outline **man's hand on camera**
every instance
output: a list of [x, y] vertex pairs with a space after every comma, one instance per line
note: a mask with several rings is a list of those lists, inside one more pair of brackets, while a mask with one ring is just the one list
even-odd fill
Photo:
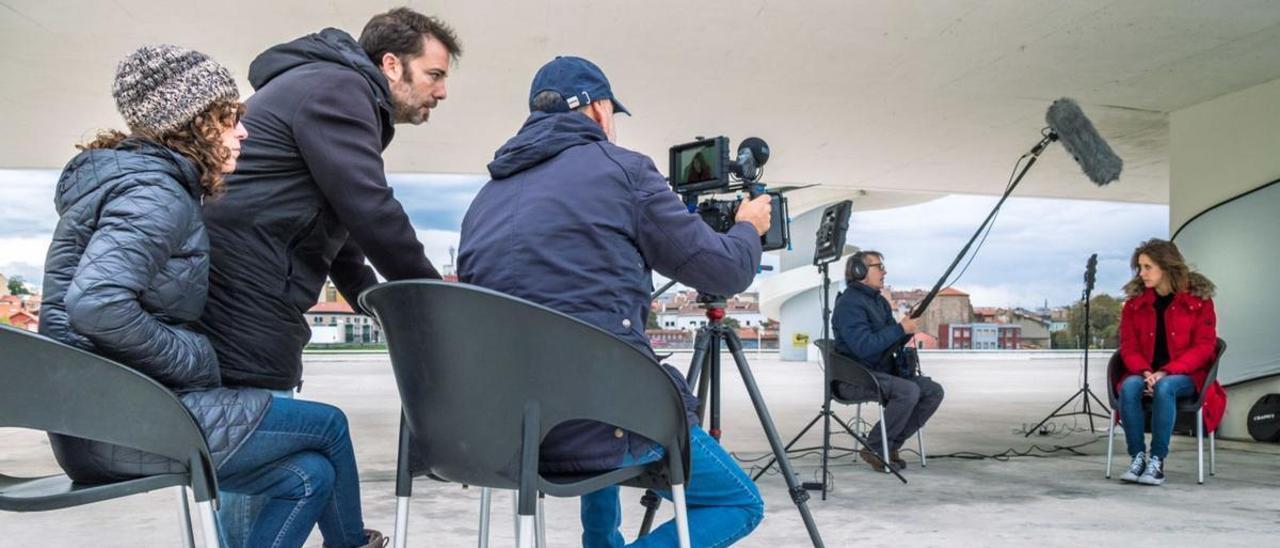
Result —
[[735, 222], [741, 222], [746, 221], [751, 223], [754, 227], [759, 235], [764, 235], [770, 227], [771, 221], [771, 196], [768, 194], [762, 194], [749, 201], [745, 200], [739, 205], [735, 217]]
[[910, 317], [910, 315], [906, 315], [899, 321], [905, 333], [911, 334], [917, 332], [918, 328], [916, 320]]

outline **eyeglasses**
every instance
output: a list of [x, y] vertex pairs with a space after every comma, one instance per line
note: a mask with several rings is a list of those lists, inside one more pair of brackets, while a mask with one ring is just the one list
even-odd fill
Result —
[[885, 271], [884, 264], [882, 263], [874, 263], [872, 264], [868, 264], [867, 267], [868, 269], [875, 268], [879, 268], [883, 271]]

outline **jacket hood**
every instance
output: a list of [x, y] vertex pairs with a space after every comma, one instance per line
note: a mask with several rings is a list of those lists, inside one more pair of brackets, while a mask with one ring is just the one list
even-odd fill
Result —
[[101, 187], [126, 181], [129, 175], [143, 172], [162, 173], [171, 177], [197, 198], [201, 195], [199, 171], [194, 162], [177, 152], [154, 143], [129, 137], [114, 149], [96, 149], [83, 151], [69, 162], [61, 174], [54, 196], [55, 208], [61, 216], [72, 206]]
[[250, 65], [248, 79], [254, 90], [259, 90], [273, 79], [297, 67], [313, 63], [331, 63], [349, 68], [361, 74], [369, 84], [379, 104], [385, 108], [390, 109], [389, 99], [390, 95], [389, 84], [379, 68], [370, 61], [367, 54], [351, 36], [345, 32], [334, 28], [327, 28], [318, 33], [311, 34], [271, 48], [259, 55]]
[[602, 128], [585, 115], [577, 112], [545, 113], [535, 111], [524, 123], [517, 134], [495, 152], [494, 160], [488, 164], [489, 173], [493, 179], [506, 178], [533, 167], [557, 155], [564, 150], [575, 146], [608, 140]]
[[[1191, 271], [1188, 278], [1189, 285], [1187, 293], [1200, 299], [1209, 299], [1213, 298], [1216, 291], [1216, 287], [1213, 282], [1203, 275], [1197, 272]], [[1139, 277], [1136, 276], [1124, 286], [1125, 295], [1130, 299], [1134, 299], [1151, 294], [1154, 300], [1154, 290], [1146, 288]]]

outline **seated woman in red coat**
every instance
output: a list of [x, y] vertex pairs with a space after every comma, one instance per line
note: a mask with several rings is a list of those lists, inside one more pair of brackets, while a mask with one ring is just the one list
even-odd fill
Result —
[[[1189, 269], [1177, 248], [1171, 241], [1152, 239], [1142, 243], [1134, 252], [1130, 262], [1136, 276], [1124, 287], [1128, 298], [1123, 307], [1120, 330], [1120, 353], [1128, 373], [1118, 387], [1119, 409], [1131, 463], [1121, 480], [1159, 486], [1165, 481], [1164, 466], [1175, 421], [1177, 399], [1197, 397], [1216, 356], [1216, 319], [1213, 300], [1214, 286], [1206, 277]], [[1207, 431], [1213, 432], [1225, 408], [1225, 394], [1215, 381], [1205, 402], [1204, 411]], [[1143, 401], [1145, 396], [1152, 399], [1152, 439], [1149, 453], [1145, 445]]]

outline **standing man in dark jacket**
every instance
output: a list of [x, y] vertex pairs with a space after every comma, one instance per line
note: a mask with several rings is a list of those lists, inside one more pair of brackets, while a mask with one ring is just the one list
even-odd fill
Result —
[[212, 246], [209, 302], [199, 325], [218, 351], [224, 383], [290, 391], [301, 385], [301, 352], [311, 336], [303, 314], [315, 304], [327, 275], [350, 303], [377, 280], [366, 259], [387, 279], [438, 278], [403, 208], [386, 182], [381, 154], [394, 135], [394, 123], [422, 124], [446, 94], [445, 82], [451, 63], [462, 51], [451, 29], [437, 20], [402, 7], [371, 18], [358, 43], [342, 31], [332, 28], [271, 48], [252, 61], [248, 78], [257, 92], [247, 101], [248, 113], [243, 121], [251, 136], [244, 142], [238, 171], [226, 179], [226, 195], [205, 205], [204, 214]]
[[[652, 354], [644, 329], [649, 308], [652, 269], [706, 293], [729, 295], [744, 291], [754, 278], [762, 254], [760, 237], [770, 225], [770, 207], [767, 195], [742, 204], [737, 213], [737, 223], [726, 234], [717, 234], [695, 214], [690, 213], [647, 157], [615, 145], [613, 113], [630, 113], [617, 101], [603, 72], [586, 59], [559, 56], [538, 71], [529, 96], [531, 114], [517, 134], [498, 150], [488, 168], [493, 179], [482, 188], [463, 219], [458, 270], [461, 280], [540, 303], [593, 324]], [[725, 546], [749, 534], [763, 517], [763, 503], [753, 483], [720, 445], [697, 426], [696, 401], [677, 371], [667, 368], [684, 393], [690, 419], [692, 462], [687, 497], [693, 546]], [[662, 447], [603, 423], [574, 420], [553, 429], [542, 443], [540, 458], [544, 471], [562, 472], [606, 470], [660, 459]], [[583, 542], [585, 546], [622, 546], [617, 486], [582, 497]], [[635, 545], [675, 546], [675, 523], [667, 522]]]
[[[441, 21], [402, 7], [372, 17], [357, 42], [344, 31], [330, 28], [269, 49], [252, 61], [248, 77], [256, 92], [247, 102], [248, 112], [243, 121], [251, 136], [244, 142], [237, 172], [226, 179], [226, 193], [221, 199], [205, 203], [203, 212], [211, 243], [209, 299], [199, 326], [219, 355], [223, 383], [266, 388], [283, 397], [302, 384], [301, 354], [311, 335], [303, 314], [315, 304], [327, 276], [352, 304], [360, 292], [378, 281], [366, 258], [385, 279], [438, 278], [403, 208], [386, 182], [381, 154], [393, 139], [395, 123], [423, 124], [446, 94], [445, 78], [462, 49], [452, 30]], [[227, 496], [219, 513], [226, 535], [235, 545], [253, 521], [262, 502]]]
[[[899, 470], [906, 466], [906, 461], [900, 457], [899, 450], [905, 440], [915, 434], [936, 411], [944, 396], [943, 387], [928, 377], [917, 375], [911, 370], [907, 379], [896, 375], [899, 369], [894, 362], [894, 351], [902, 347], [911, 334], [917, 332], [917, 323], [908, 315], [895, 322], [890, 302], [881, 294], [885, 287], [884, 279], [887, 272], [882, 253], [867, 250], [853, 254], [846, 264], [847, 288], [837, 300], [832, 317], [832, 326], [836, 339], [836, 352], [855, 358], [871, 369], [888, 401], [882, 418], [891, 464]], [[861, 458], [877, 470], [884, 466], [882, 458], [872, 451], [865, 449], [860, 452]], [[873, 447], [885, 447], [878, 422], [871, 430], [870, 442]]]

